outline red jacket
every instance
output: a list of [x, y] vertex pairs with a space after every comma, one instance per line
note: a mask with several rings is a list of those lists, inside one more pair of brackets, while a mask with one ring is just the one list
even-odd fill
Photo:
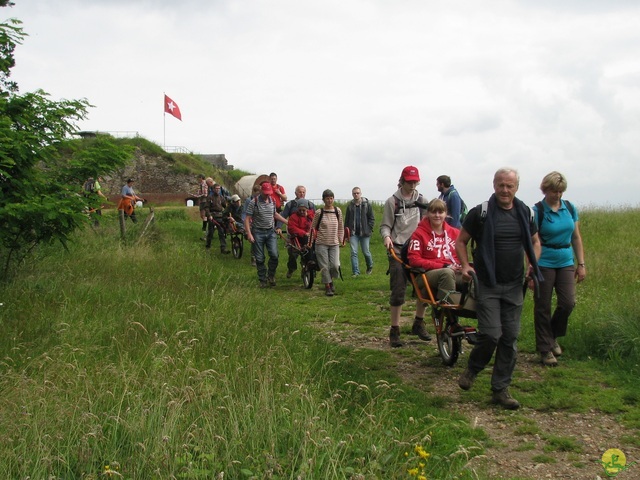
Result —
[[425, 217], [419, 224], [411, 237], [407, 256], [412, 267], [417, 267], [429, 270], [444, 268], [452, 264], [460, 265], [455, 249], [455, 241], [461, 231], [456, 228], [451, 226], [444, 221], [443, 226], [444, 230], [442, 234], [434, 234], [428, 217]]
[[274, 187], [272, 184], [273, 193], [270, 195], [273, 200], [275, 204], [276, 208], [277, 211], [280, 212], [282, 208], [282, 201], [280, 197], [275, 191], [279, 192], [284, 195], [285, 193], [285, 188], [278, 184], [277, 183]]
[[290, 236], [300, 238], [304, 237], [308, 235], [311, 228], [313, 217], [312, 213], [310, 210], [306, 216], [301, 216], [297, 211], [288, 217], [287, 231]]

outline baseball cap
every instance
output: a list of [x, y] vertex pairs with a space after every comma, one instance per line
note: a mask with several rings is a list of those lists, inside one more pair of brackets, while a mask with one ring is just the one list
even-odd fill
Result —
[[273, 190], [271, 184], [268, 182], [263, 182], [261, 185], [261, 190], [263, 194], [267, 195], [271, 195], [273, 192]]
[[230, 199], [232, 202], [239, 201], [240, 199], [240, 198], [237, 194], [233, 194], [235, 195], [232, 195]]
[[417, 167], [413, 166], [407, 166], [403, 169], [401, 177], [404, 181], [412, 182], [416, 181], [420, 181], [419, 171], [418, 171]]

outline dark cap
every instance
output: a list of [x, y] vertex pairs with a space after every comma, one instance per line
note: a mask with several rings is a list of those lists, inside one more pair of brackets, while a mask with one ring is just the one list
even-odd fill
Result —
[[296, 204], [297, 208], [304, 208], [309, 209], [310, 207], [310, 202], [307, 200], [303, 198], [296, 200]]

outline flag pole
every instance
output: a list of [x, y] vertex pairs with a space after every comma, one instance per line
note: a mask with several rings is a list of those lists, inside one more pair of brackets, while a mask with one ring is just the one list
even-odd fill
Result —
[[166, 97], [166, 93], [163, 92], [163, 149], [166, 151], [166, 109], [164, 105], [165, 100], [164, 99]]

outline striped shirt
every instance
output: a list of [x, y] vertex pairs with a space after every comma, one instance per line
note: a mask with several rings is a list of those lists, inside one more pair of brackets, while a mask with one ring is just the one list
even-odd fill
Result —
[[247, 217], [251, 217], [251, 230], [260, 229], [264, 230], [269, 229], [273, 229], [275, 222], [274, 218], [275, 212], [275, 203], [268, 196], [266, 201], [262, 198], [262, 194], [251, 200], [247, 206], [246, 215]]
[[335, 246], [341, 244], [344, 236], [344, 228], [342, 220], [342, 213], [339, 207], [334, 207], [334, 210], [328, 210], [321, 208], [316, 211], [313, 222], [312, 227], [317, 230], [317, 234], [316, 243], [320, 245]]

